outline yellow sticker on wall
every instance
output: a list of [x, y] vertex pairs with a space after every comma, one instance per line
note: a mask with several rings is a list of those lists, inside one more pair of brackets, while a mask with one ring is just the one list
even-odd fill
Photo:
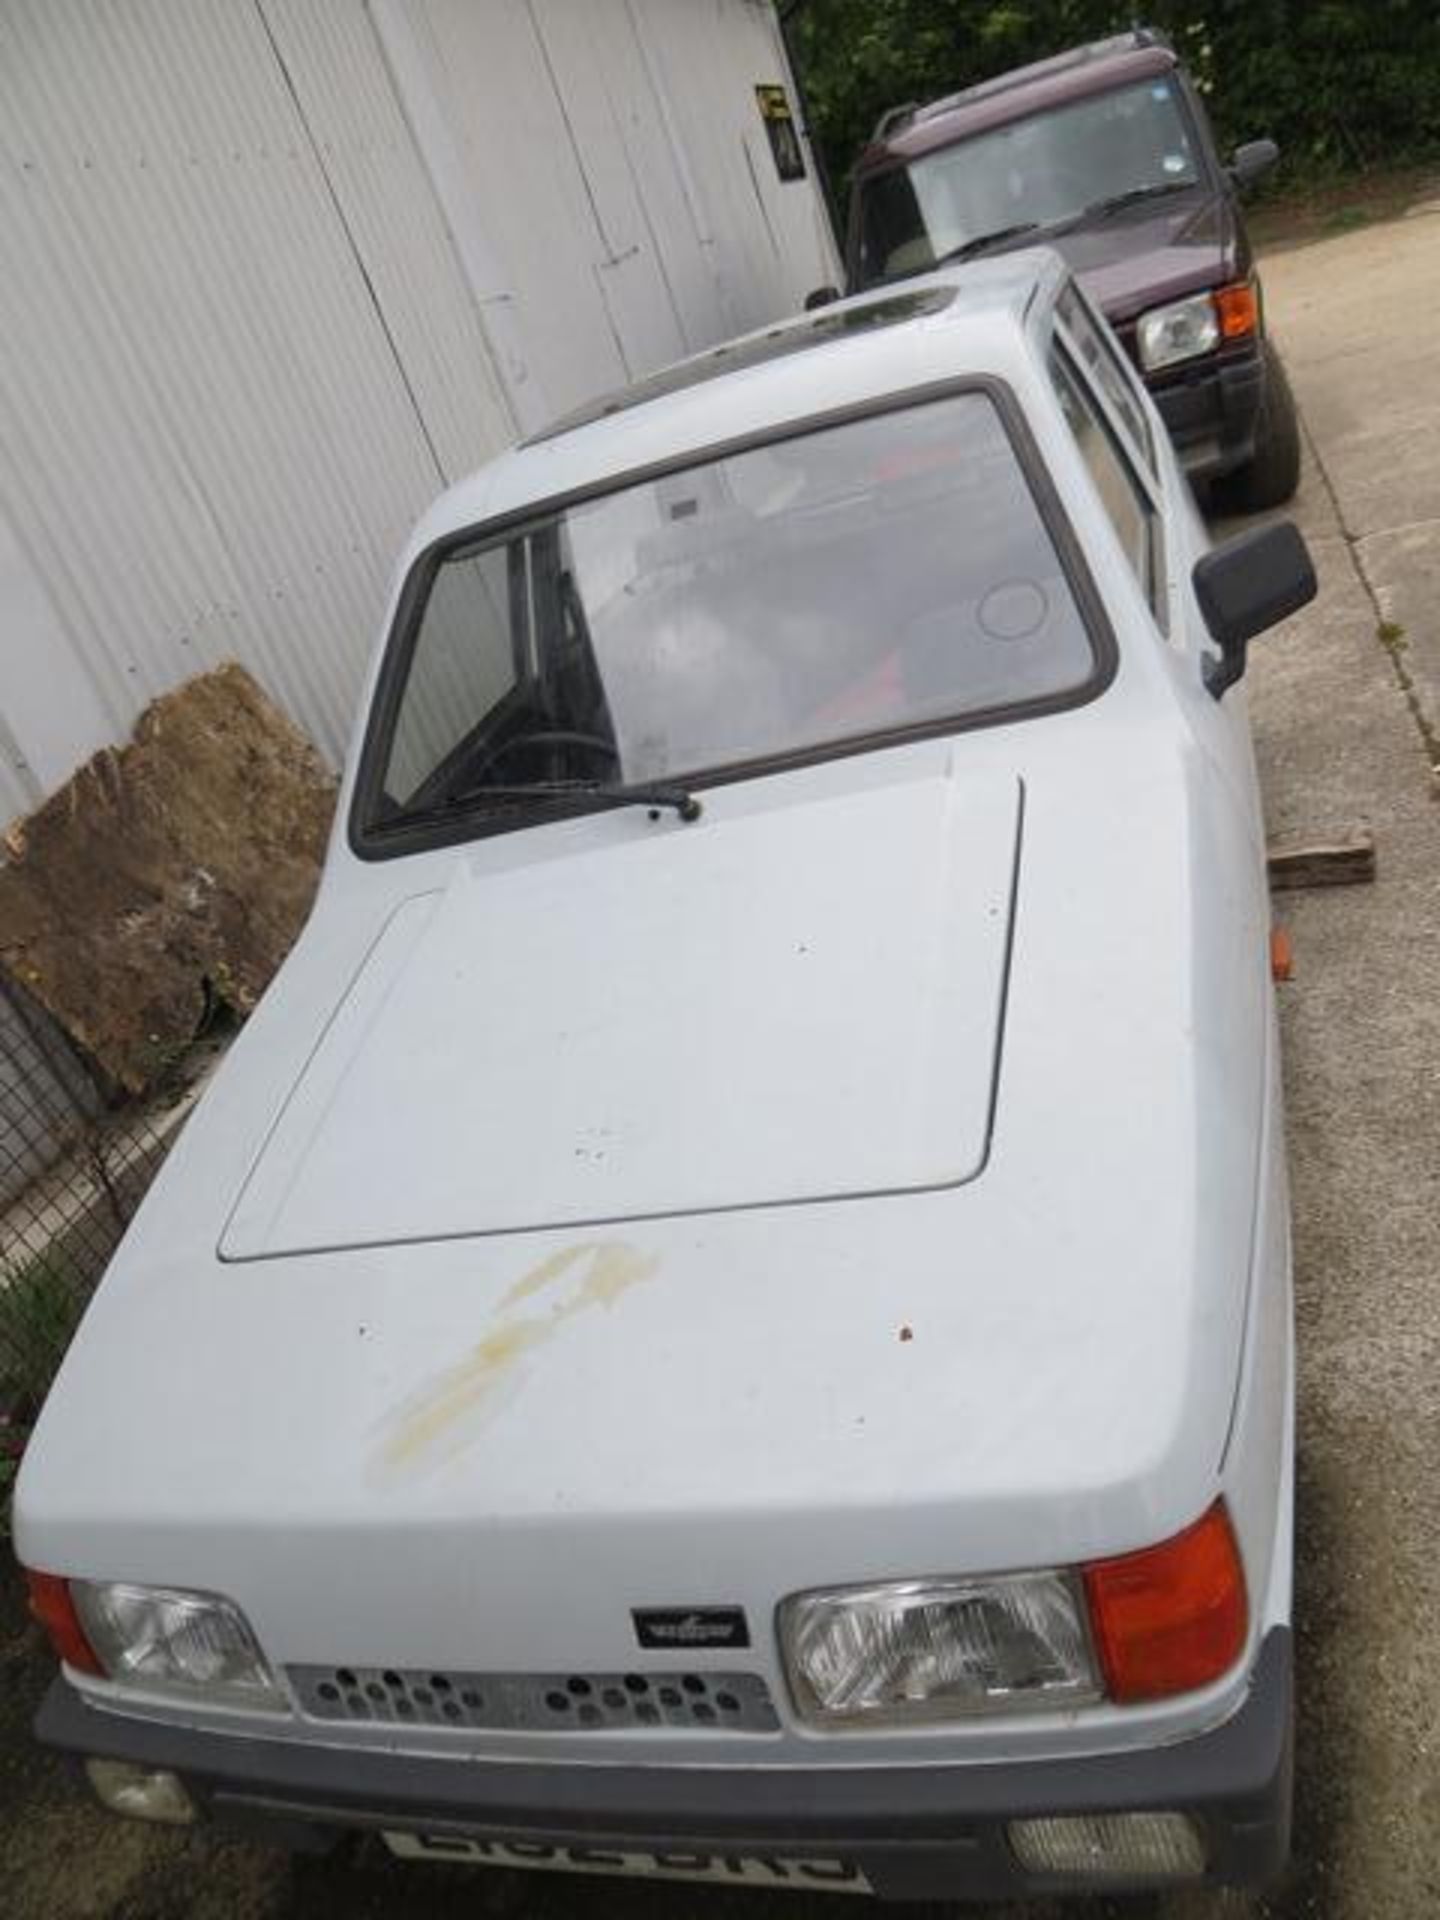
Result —
[[779, 177], [783, 182], [805, 178], [806, 169], [801, 143], [795, 125], [786, 89], [780, 84], [765, 84], [754, 87], [761, 116], [766, 128]]

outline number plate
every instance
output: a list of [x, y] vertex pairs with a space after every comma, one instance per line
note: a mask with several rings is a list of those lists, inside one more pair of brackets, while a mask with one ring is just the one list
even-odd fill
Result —
[[831, 1857], [760, 1854], [708, 1854], [682, 1850], [655, 1852], [593, 1846], [571, 1847], [522, 1840], [506, 1841], [478, 1839], [463, 1835], [385, 1831], [382, 1837], [392, 1853], [402, 1858], [466, 1862], [516, 1869], [589, 1873], [861, 1894], [873, 1891], [863, 1871], [855, 1864]]

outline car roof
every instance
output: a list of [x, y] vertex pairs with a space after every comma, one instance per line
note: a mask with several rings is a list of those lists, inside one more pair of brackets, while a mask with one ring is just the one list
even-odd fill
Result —
[[1069, 273], [1056, 252], [1037, 247], [971, 263], [832, 304], [732, 340], [584, 405], [452, 487], [429, 511], [412, 540], [412, 552], [454, 533], [646, 470], [684, 461], [742, 439], [781, 434], [817, 416], [947, 381], [1003, 377], [1015, 363], [1028, 313], [1057, 294]]
[[971, 135], [1123, 84], [1173, 70], [1180, 62], [1167, 42], [1147, 30], [1140, 29], [1089, 44], [1008, 72], [927, 104], [893, 109], [883, 117], [856, 167], [861, 174], [949, 145]]

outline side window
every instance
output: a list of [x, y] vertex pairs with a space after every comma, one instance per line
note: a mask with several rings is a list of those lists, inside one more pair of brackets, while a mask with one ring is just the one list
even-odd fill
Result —
[[516, 666], [512, 627], [513, 596], [506, 548], [498, 547], [445, 561], [436, 574], [417, 641], [410, 676], [416, 691], [406, 699], [399, 714], [386, 777], [386, 789], [397, 804], [411, 799], [473, 729], [477, 717], [490, 711], [516, 682]]
[[1122, 425], [1151, 480], [1157, 480], [1158, 472], [1150, 422], [1136, 390], [1134, 376], [1125, 364], [1113, 336], [1097, 322], [1072, 282], [1061, 294], [1055, 308], [1079, 362]]
[[1062, 411], [1121, 544], [1148, 599], [1155, 618], [1162, 631], [1168, 631], [1168, 608], [1164, 575], [1161, 523], [1155, 502], [1097, 405], [1088, 386], [1059, 349], [1051, 351], [1050, 374]]

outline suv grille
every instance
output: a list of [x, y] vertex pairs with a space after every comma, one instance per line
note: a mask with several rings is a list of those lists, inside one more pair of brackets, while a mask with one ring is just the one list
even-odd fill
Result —
[[749, 1673], [686, 1672], [555, 1674], [481, 1673], [307, 1666], [287, 1669], [304, 1713], [324, 1721], [373, 1722], [476, 1729], [570, 1732], [655, 1728], [752, 1733], [775, 1731], [779, 1722], [764, 1679]]

